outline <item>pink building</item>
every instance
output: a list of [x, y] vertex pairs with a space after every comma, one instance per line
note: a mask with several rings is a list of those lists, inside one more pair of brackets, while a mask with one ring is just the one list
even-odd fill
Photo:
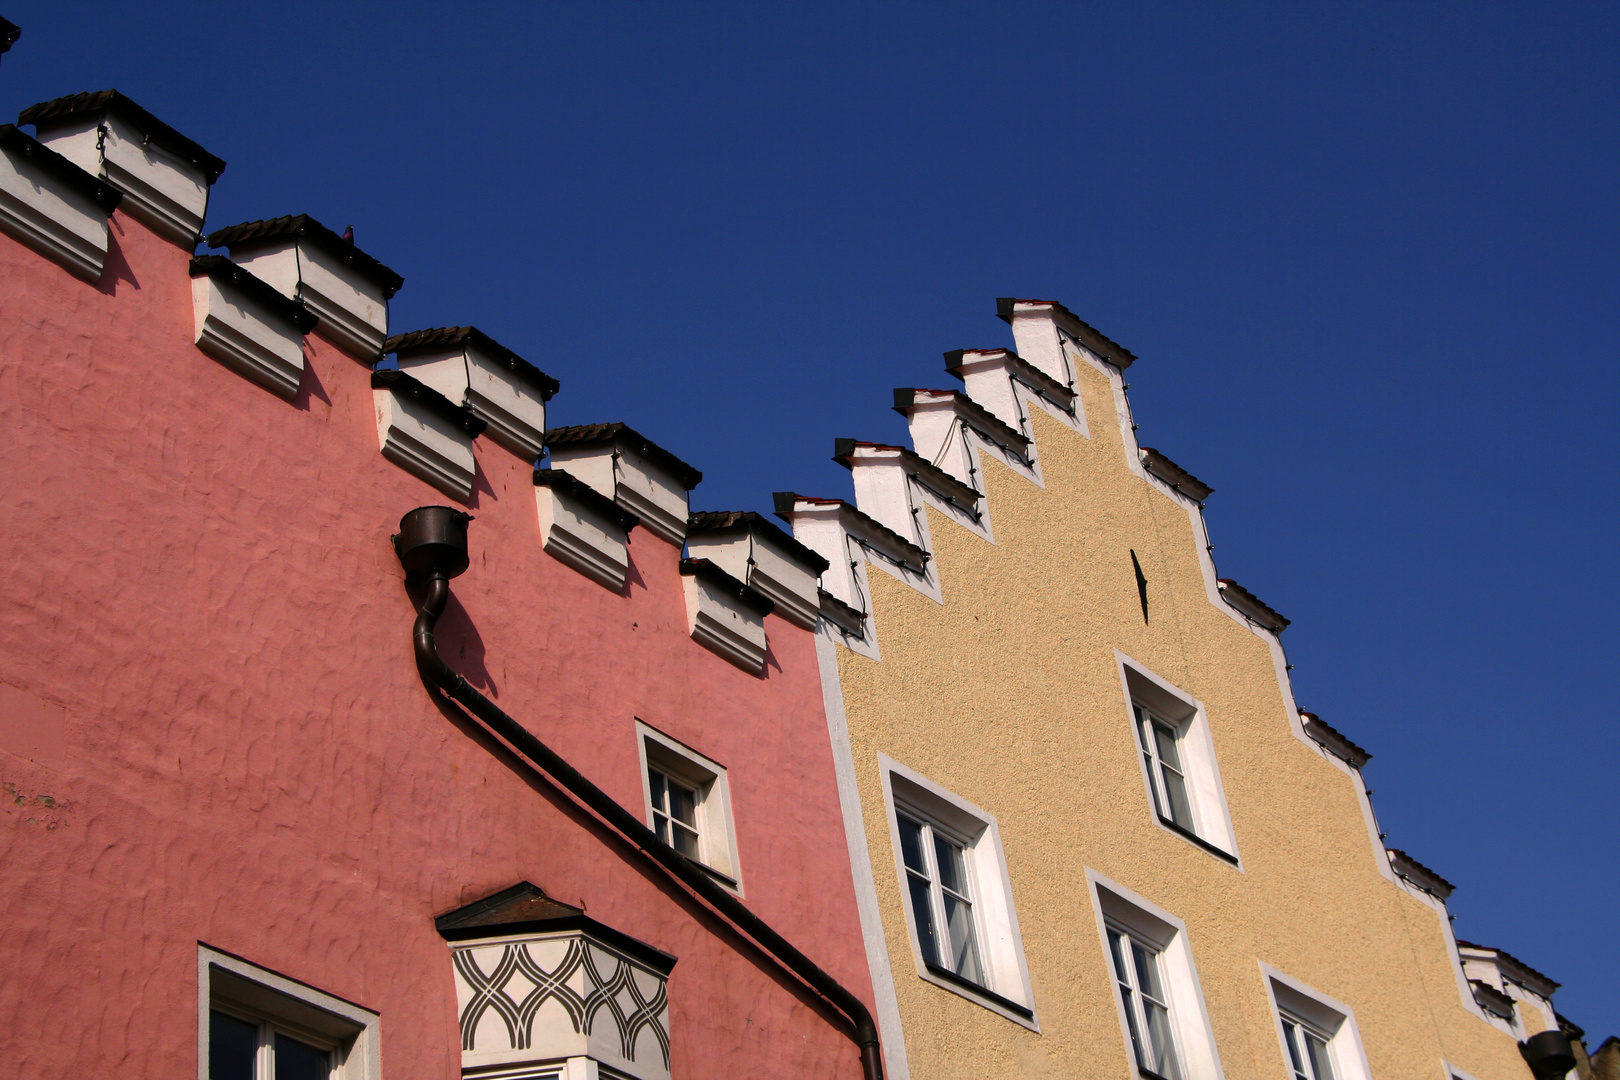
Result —
[[[0, 777], [5, 793], [1, 1075], [241, 1078], [857, 1077], [876, 1073], [871, 998], [817, 662], [818, 557], [754, 515], [688, 513], [697, 471], [621, 424], [546, 430], [545, 405], [558, 384], [480, 331], [458, 327], [390, 336], [386, 304], [402, 279], [349, 241], [303, 216], [255, 222], [211, 234], [219, 254], [192, 258], [211, 187], [225, 164], [121, 95], [109, 91], [43, 103], [0, 132], [0, 524]], [[407, 512], [444, 503], [474, 515], [459, 555], [460, 514]], [[400, 370], [372, 371], [385, 349]]]

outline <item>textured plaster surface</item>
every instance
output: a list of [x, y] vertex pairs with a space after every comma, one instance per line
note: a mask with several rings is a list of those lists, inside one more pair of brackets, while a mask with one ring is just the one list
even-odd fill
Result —
[[[1034, 411], [1044, 490], [995, 463], [984, 467], [996, 543], [992, 546], [934, 514], [930, 521], [944, 601], [940, 606], [884, 574], [871, 574], [882, 662], [840, 650], [840, 668], [871, 856], [914, 1077], [1127, 1077], [1134, 1074], [1086, 881], [1088, 867], [1185, 920], [1223, 1072], [1229, 1080], [1283, 1080], [1287, 1074], [1259, 965], [1266, 963], [1354, 1009], [1373, 1076], [1381, 1080], [1436, 1080], [1446, 1059], [1483, 1080], [1529, 1080], [1513, 1041], [1465, 1009], [1440, 915], [1381, 874], [1355, 779], [1294, 733], [1269, 644], [1210, 601], [1188, 509], [1129, 470], [1110, 379], [1082, 364], [1079, 380], [1093, 435], [1089, 439]], [[917, 976], [876, 765], [882, 752], [998, 816], [1042, 1033], [1034, 1033]], [[1154, 822], [1116, 660], [1117, 649], [1205, 704], [1243, 869], [1239, 871]], [[1130, 553], [1134, 548], [1147, 580], [1151, 622], [1144, 623]]]
[[[7, 913], [0, 992], [0, 1077], [196, 1077], [196, 944], [206, 943], [379, 1012], [385, 1077], [456, 1077], [460, 1047], [449, 954], [432, 917], [524, 879], [603, 922], [679, 957], [669, 984], [674, 1077], [859, 1076], [856, 1051], [815, 1006], [627, 850], [594, 829], [544, 782], [527, 777], [441, 713], [418, 678], [410, 647], [412, 607], [388, 539], [404, 511], [446, 498], [384, 460], [377, 450], [367, 370], [318, 336], [306, 339], [308, 371], [295, 402], [279, 400], [195, 350], [186, 253], [118, 213], [105, 280], [89, 286], [8, 239], [0, 237], [0, 679], [27, 726], [58, 725], [46, 735], [0, 726], [0, 904]], [[766, 675], [752, 678], [689, 640], [675, 548], [636, 530], [627, 594], [612, 594], [542, 553], [528, 465], [480, 439], [469, 572], [457, 580], [439, 640], [447, 661], [630, 809], [644, 806], [633, 720], [639, 717], [728, 767], [747, 903], [848, 987], [870, 1000], [811, 635], [772, 616]]]

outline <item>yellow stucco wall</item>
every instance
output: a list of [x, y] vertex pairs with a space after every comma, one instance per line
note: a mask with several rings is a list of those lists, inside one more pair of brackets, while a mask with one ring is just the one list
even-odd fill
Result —
[[[1132, 1076], [1086, 876], [1088, 867], [1184, 919], [1224, 1074], [1230, 1080], [1286, 1080], [1286, 1072], [1260, 966], [1262, 961], [1353, 1009], [1375, 1080], [1443, 1080], [1444, 1060], [1482, 1080], [1529, 1080], [1513, 1041], [1464, 1008], [1439, 913], [1381, 874], [1355, 779], [1293, 733], [1268, 644], [1209, 601], [1188, 510], [1128, 470], [1110, 379], [1082, 364], [1079, 383], [1091, 433], [1087, 439], [1037, 411], [1033, 423], [1045, 490], [985, 457], [982, 472], [997, 543], [989, 544], [929, 511], [943, 606], [878, 571], [870, 575], [881, 662], [839, 649], [839, 665], [866, 831], [912, 1076], [922, 1078]], [[1041, 1033], [1036, 1033], [917, 977], [877, 763], [881, 752], [998, 817]], [[1155, 824], [1149, 804], [1116, 660], [1116, 648], [1205, 705], [1242, 863], [1241, 871]], [[1148, 581], [1152, 623], [1144, 626], [1129, 553], [1134, 548]]]

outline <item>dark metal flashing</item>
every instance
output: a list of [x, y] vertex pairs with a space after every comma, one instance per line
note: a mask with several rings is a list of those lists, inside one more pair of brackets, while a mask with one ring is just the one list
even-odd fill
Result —
[[1316, 714], [1301, 710], [1299, 714], [1306, 734], [1327, 750], [1357, 769], [1362, 768], [1373, 755], [1323, 721]]
[[[910, 571], [925, 575], [930, 555], [921, 548], [844, 500], [809, 497], [787, 492], [780, 492], [772, 494], [777, 515], [790, 522], [797, 500], [811, 501], [826, 506], [836, 506], [844, 520], [846, 531], [851, 531], [848, 525], [853, 524], [871, 533], [883, 544], [893, 547], [895, 552], [881, 552]], [[858, 543], [866, 543], [858, 537], [854, 537]]]
[[681, 575], [694, 576], [718, 587], [763, 616], [771, 613], [775, 606], [774, 601], [731, 575], [710, 560], [703, 558], [682, 558], [678, 566]]
[[1515, 1017], [1515, 1004], [1512, 998], [1484, 982], [1470, 979], [1469, 984], [1476, 1002], [1483, 1010], [1511, 1023]]
[[1165, 827], [1193, 843], [1207, 852], [1234, 866], [1239, 865], [1239, 859], [1231, 853], [1215, 845], [1191, 830], [1180, 825], [1170, 818], [1160, 815], [1159, 820]]
[[1062, 409], [1071, 412], [1077, 394], [1074, 389], [1059, 382], [1012, 351], [1004, 349], [988, 350], [958, 350], [945, 351], [944, 356], [946, 371], [958, 378], [962, 379], [961, 368], [968, 364], [980, 361], [966, 359], [966, 354], [970, 352], [991, 355], [998, 353], [1016, 378], [1030, 384], [1032, 388]]
[[820, 614], [830, 622], [847, 633], [864, 639], [866, 614], [846, 603], [824, 589], [818, 589]]
[[823, 573], [830, 564], [825, 558], [802, 544], [785, 531], [762, 515], [751, 511], [702, 511], [689, 513], [687, 533], [688, 537], [696, 533], [750, 530], [762, 534], [768, 541], [777, 546], [816, 575]]
[[1070, 330], [1083, 346], [1101, 359], [1114, 365], [1123, 371], [1138, 359], [1134, 353], [1109, 338], [1081, 319], [1059, 302], [1041, 300], [1004, 297], [997, 299], [997, 316], [1011, 324], [1016, 303], [1028, 303], [1048, 305], [1072, 323]]
[[960, 391], [917, 388], [895, 388], [893, 392], [893, 410], [908, 418], [916, 403], [916, 395], [925, 393], [951, 396], [965, 423], [987, 439], [1026, 460], [1031, 439], [993, 415]]
[[1436, 872], [1421, 863], [1400, 849], [1388, 848], [1388, 852], [1391, 865], [1397, 875], [1409, 881], [1419, 888], [1445, 900], [1454, 892], [1455, 886]]
[[66, 96], [33, 105], [19, 113], [18, 124], [34, 124], [36, 131], [49, 130], [83, 117], [111, 113], [129, 122], [148, 140], [196, 165], [203, 170], [208, 184], [212, 185], [225, 170], [227, 163], [168, 125], [115, 89]]
[[982, 496], [979, 492], [908, 448], [878, 443], [839, 438], [835, 440], [833, 461], [853, 471], [856, 450], [861, 448], [897, 452], [898, 462], [911, 478], [940, 499], [976, 520], [981, 516], [977, 507]]
[[658, 446], [622, 422], [553, 428], [547, 431], [545, 441], [547, 446], [572, 445], [586, 445], [598, 443], [624, 443], [673, 474], [689, 491], [701, 482], [703, 474], [668, 451]]
[[532, 883], [522, 882], [517, 885], [436, 918], [434, 927], [449, 942], [532, 933], [583, 932], [631, 956], [667, 977], [677, 961], [676, 957], [586, 916], [582, 909], [553, 900]]
[[345, 264], [383, 290], [385, 300], [392, 297], [404, 283], [403, 277], [308, 215], [302, 214], [248, 222], [216, 230], [207, 236], [209, 247], [233, 249], [238, 254], [254, 250], [281, 240], [301, 237]]
[[9, 51], [19, 38], [21, 34], [21, 28], [0, 16], [0, 54]]
[[316, 315], [307, 309], [302, 302], [289, 298], [247, 270], [221, 255], [202, 255], [190, 259], [189, 270], [191, 278], [205, 276], [236, 289], [252, 300], [295, 325], [301, 334], [307, 334], [313, 330], [318, 320]]
[[982, 998], [1002, 1008], [1026, 1019], [1033, 1019], [1033, 1010], [1007, 998], [932, 961], [925, 960], [925, 966], [929, 973], [939, 979], [967, 991], [973, 996]]
[[[1505, 962], [1507, 966], [1504, 975], [1548, 997], [1562, 985], [1504, 950], [1458, 939], [1456, 943], [1461, 948], [1468, 948], [1495, 953], [1499, 963]], [[1538, 981], [1544, 986], [1540, 987], [1531, 984]]]
[[426, 407], [436, 415], [460, 428], [473, 438], [483, 433], [487, 425], [486, 421], [477, 417], [468, 409], [454, 403], [443, 395], [403, 372], [395, 370], [373, 370], [370, 383], [374, 389], [385, 388], [399, 396], [406, 397]]
[[111, 214], [123, 197], [123, 193], [20, 130], [13, 124], [0, 125], [0, 147], [32, 161], [44, 170], [85, 196], [95, 201], [105, 213]]
[[1140, 451], [1143, 464], [1147, 470], [1196, 502], [1201, 503], [1216, 490], [1177, 465], [1156, 449], [1141, 446]]
[[543, 401], [549, 401], [560, 388], [560, 382], [473, 326], [456, 326], [414, 331], [389, 337], [383, 345], [383, 354], [395, 353], [402, 358], [421, 352], [461, 346], [470, 346], [498, 361], [540, 393]]
[[1230, 606], [1237, 610], [1250, 620], [1275, 633], [1279, 634], [1290, 625], [1291, 621], [1281, 615], [1231, 579], [1217, 579], [1222, 596]]
[[535, 486], [549, 487], [574, 500], [583, 504], [589, 509], [617, 523], [627, 532], [639, 524], [639, 517], [587, 484], [562, 469], [552, 468], [534, 470], [533, 481]]

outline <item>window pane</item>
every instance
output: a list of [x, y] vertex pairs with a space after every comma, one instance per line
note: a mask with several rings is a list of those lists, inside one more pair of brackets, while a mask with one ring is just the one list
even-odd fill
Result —
[[217, 1011], [211, 1011], [209, 1038], [209, 1080], [254, 1080], [255, 1062], [258, 1038], [258, 1026]]
[[666, 798], [664, 777], [656, 771], [649, 769], [649, 782], [652, 806], [657, 810], [667, 812], [668, 808]]
[[275, 1061], [274, 1080], [328, 1080], [328, 1057], [326, 1052], [278, 1032], [274, 1039]]
[[1149, 785], [1155, 813], [1161, 817], [1166, 816], [1165, 808], [1162, 804], [1159, 788], [1160, 780], [1159, 770], [1151, 753], [1144, 752], [1143, 756], [1149, 779]]
[[1168, 1080], [1180, 1080], [1179, 1066], [1170, 1033], [1168, 1013], [1164, 1007], [1144, 999], [1143, 1003], [1154, 1060], [1153, 1070]]
[[1293, 1073], [1300, 1080], [1311, 1080], [1306, 1070], [1303, 1051], [1300, 1042], [1302, 1033], [1298, 1025], [1286, 1018], [1283, 1023], [1288, 1052]]
[[1174, 823], [1184, 829], [1191, 831], [1194, 826], [1186, 784], [1182, 775], [1165, 765], [1161, 770], [1163, 781], [1170, 807], [1170, 817]]
[[661, 814], [655, 813], [654, 818], [654, 829], [656, 834], [660, 840], [667, 844], [671, 842], [669, 823], [668, 818]]
[[699, 859], [699, 850], [698, 835], [696, 831], [689, 829], [678, 824], [673, 824], [672, 846], [683, 855], [693, 859]]
[[1151, 1066], [1141, 1036], [1136, 1012], [1135, 995], [1121, 983], [1119, 990], [1126, 1019], [1134, 1056], [1139, 1069], [1150, 1070]]
[[898, 821], [904, 865], [909, 869], [927, 878], [928, 873], [923, 854], [921, 825], [900, 816]]
[[1137, 986], [1145, 996], [1160, 1002], [1165, 1000], [1158, 973], [1156, 955], [1137, 942], [1132, 941], [1131, 945], [1138, 977]]
[[696, 794], [693, 790], [685, 787], [671, 780], [667, 784], [670, 805], [669, 809], [671, 817], [689, 826], [696, 826], [695, 810]]
[[1175, 733], [1166, 726], [1155, 723], [1153, 729], [1158, 754], [1161, 759], [1179, 772], [1181, 769]]
[[1334, 1080], [1332, 1067], [1326, 1043], [1314, 1035], [1307, 1033], [1305, 1035], [1313, 1072], [1313, 1080]]
[[971, 904], [946, 894], [944, 904], [952, 954], [949, 966], [959, 975], [977, 984], [985, 985], [978, 954]]
[[1129, 985], [1131, 980], [1129, 971], [1125, 959], [1125, 948], [1122, 936], [1119, 932], [1109, 929], [1108, 938], [1113, 960], [1116, 979], [1120, 982]]
[[967, 885], [962, 848], [940, 837], [936, 831], [934, 838], [934, 844], [940, 884], [944, 888], [965, 897], [971, 897]]
[[907, 873], [907, 882], [909, 887], [912, 911], [919, 939], [919, 946], [926, 961], [942, 964], [948, 962], [940, 956], [936, 938], [929, 882]]

